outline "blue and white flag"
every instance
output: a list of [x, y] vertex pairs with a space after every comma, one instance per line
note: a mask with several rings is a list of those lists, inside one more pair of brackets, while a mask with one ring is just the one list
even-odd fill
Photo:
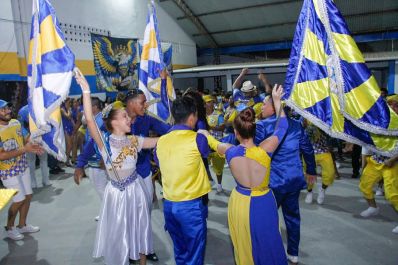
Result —
[[[166, 67], [163, 56], [159, 34], [156, 13], [154, 5], [152, 1], [148, 13], [147, 20], [142, 47], [139, 75], [139, 89], [143, 91], [146, 97], [148, 105], [148, 110], [149, 114], [166, 122], [169, 122], [171, 117], [170, 107], [170, 100], [176, 97], [171, 80], [169, 77], [166, 86], [161, 87], [160, 71]], [[162, 93], [161, 89], [166, 90]], [[162, 94], [167, 96], [163, 97], [162, 98]]]
[[30, 118], [29, 121], [30, 126], [31, 140], [35, 142], [40, 142], [48, 153], [54, 156], [59, 160], [66, 161], [65, 148], [65, 141], [61, 117], [60, 106], [63, 100], [67, 97], [72, 80], [74, 64], [74, 55], [66, 44], [55, 14], [55, 10], [47, 0], [33, 0], [32, 23], [29, 49], [28, 66], [28, 76], [29, 96], [28, 101]]

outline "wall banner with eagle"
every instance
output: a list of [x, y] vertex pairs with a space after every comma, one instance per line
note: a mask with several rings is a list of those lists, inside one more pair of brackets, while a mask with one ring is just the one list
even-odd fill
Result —
[[99, 92], [114, 92], [133, 89], [138, 87], [137, 50], [137, 39], [116, 38], [95, 34], [91, 34], [94, 62], [94, 66], [96, 74], [96, 84]]

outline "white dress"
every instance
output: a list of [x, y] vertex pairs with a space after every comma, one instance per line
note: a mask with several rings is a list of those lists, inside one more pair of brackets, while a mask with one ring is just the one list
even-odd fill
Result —
[[93, 254], [93, 258], [104, 257], [106, 265], [129, 265], [129, 259], [137, 260], [140, 258], [139, 254], [148, 254], [152, 248], [152, 243], [151, 224], [148, 198], [146, 189], [142, 179], [137, 175], [136, 171], [137, 153], [142, 149], [143, 138], [134, 136], [119, 136], [109, 135], [109, 141], [112, 164], [118, 176], [113, 173], [111, 165], [104, 149], [101, 151], [110, 179], [105, 189], [100, 216], [98, 224]]

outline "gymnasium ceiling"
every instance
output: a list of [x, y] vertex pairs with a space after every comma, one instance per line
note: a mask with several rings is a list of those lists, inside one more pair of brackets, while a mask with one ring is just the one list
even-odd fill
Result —
[[[216, 48], [288, 41], [292, 40], [300, 10], [304, 0], [195, 0], [160, 0], [160, 4], [194, 40], [199, 48]], [[353, 35], [373, 33], [382, 33], [398, 31], [398, 0], [334, 0], [346, 20]]]

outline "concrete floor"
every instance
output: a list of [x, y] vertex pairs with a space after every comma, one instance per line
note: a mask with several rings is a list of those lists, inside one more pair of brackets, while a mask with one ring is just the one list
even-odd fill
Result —
[[[300, 264], [313, 265], [359, 265], [398, 265], [398, 235], [390, 232], [398, 223], [398, 215], [382, 197], [376, 198], [382, 213], [377, 217], [367, 220], [360, 217], [359, 213], [366, 208], [366, 203], [362, 198], [358, 188], [358, 180], [349, 179], [350, 168], [344, 163], [345, 168], [340, 168], [343, 178], [339, 180], [327, 191], [327, 196], [323, 207], [316, 204], [308, 205], [304, 203], [305, 191], [300, 199], [302, 219], [300, 253]], [[90, 183], [86, 178], [80, 186], [75, 185], [71, 176], [72, 169], [67, 169], [67, 173], [51, 177], [53, 186], [35, 189], [28, 222], [40, 226], [41, 231], [35, 234], [25, 236], [24, 240], [15, 242], [5, 238], [0, 242], [0, 265], [80, 265], [103, 264], [102, 259], [94, 260], [91, 256], [96, 229], [94, 218], [98, 213], [100, 205], [98, 197]], [[205, 264], [215, 264], [219, 265], [234, 264], [232, 246], [229, 236], [227, 221], [227, 205], [229, 193], [235, 184], [227, 167], [224, 176], [224, 193], [218, 194], [213, 190], [210, 195], [207, 247]], [[164, 224], [161, 199], [156, 203], [152, 216], [155, 250], [161, 260], [157, 264], [174, 264], [171, 240], [163, 228]], [[7, 210], [0, 212], [0, 222], [5, 224]], [[286, 243], [284, 223], [281, 222], [284, 242]], [[158, 187], [157, 197], [161, 198]]]

